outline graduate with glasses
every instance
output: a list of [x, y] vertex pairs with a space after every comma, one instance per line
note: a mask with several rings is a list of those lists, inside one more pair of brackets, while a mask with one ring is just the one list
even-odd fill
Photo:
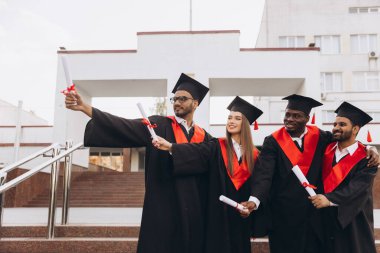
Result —
[[[124, 119], [99, 110], [83, 102], [79, 94], [71, 92], [66, 95], [65, 103], [68, 109], [83, 112], [91, 118], [86, 127], [84, 139], [84, 145], [90, 147], [116, 147], [123, 148], [146, 147], [145, 166], [145, 180], [146, 188], [137, 253], [200, 253], [203, 244], [204, 232], [204, 223], [203, 219], [205, 210], [206, 197], [204, 193], [207, 186], [207, 180], [197, 175], [186, 177], [175, 177], [173, 173], [173, 166], [171, 154], [153, 148], [151, 141], [151, 136], [146, 126], [141, 119]], [[206, 131], [194, 123], [193, 116], [197, 108], [207, 93], [209, 89], [197, 81], [182, 73], [173, 90], [174, 95], [171, 99], [175, 116], [166, 117], [157, 115], [149, 117], [151, 124], [156, 125], [155, 132], [174, 143], [196, 143], [209, 141], [211, 137]]]
[[[251, 197], [252, 185], [252, 176], [259, 152], [255, 147], [253, 143], [250, 126], [263, 112], [240, 97], [236, 97], [227, 108], [230, 112], [227, 120], [226, 129], [226, 136], [207, 143], [191, 144], [176, 144], [159, 137], [158, 141], [153, 141], [153, 143], [158, 149], [171, 151], [173, 157], [174, 173], [177, 177], [185, 178], [189, 176], [202, 175], [209, 180], [209, 187], [205, 192], [208, 196], [208, 205], [206, 220], [205, 244], [203, 252], [208, 253], [251, 253], [251, 217], [248, 215], [253, 211], [254, 203]], [[224, 195], [245, 206], [246, 210], [241, 212], [219, 201], [219, 195]]]

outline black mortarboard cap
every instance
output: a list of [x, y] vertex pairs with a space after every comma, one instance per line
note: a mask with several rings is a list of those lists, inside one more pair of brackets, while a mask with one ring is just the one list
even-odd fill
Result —
[[309, 97], [307, 97], [295, 94], [293, 94], [289, 96], [283, 98], [283, 100], [288, 100], [288, 104], [286, 108], [289, 109], [301, 111], [305, 113], [307, 115], [309, 115], [312, 108], [317, 107], [322, 105], [323, 104]]
[[361, 127], [365, 125], [371, 121], [373, 119], [369, 115], [360, 109], [347, 102], [343, 102], [335, 111], [336, 112], [338, 117], [345, 117], [351, 120], [351, 121], [354, 125], [358, 125]]
[[198, 100], [199, 104], [200, 104], [203, 99], [206, 95], [209, 90], [209, 88], [208, 88], [199, 82], [192, 78], [182, 73], [175, 86], [172, 91], [172, 93], [174, 93], [179, 90], [184, 90], [190, 93], [195, 100]]
[[248, 120], [251, 125], [256, 119], [260, 117], [263, 113], [261, 110], [244, 100], [238, 96], [236, 96], [234, 100], [231, 102], [227, 108], [228, 110], [232, 111], [236, 111], [242, 113]]

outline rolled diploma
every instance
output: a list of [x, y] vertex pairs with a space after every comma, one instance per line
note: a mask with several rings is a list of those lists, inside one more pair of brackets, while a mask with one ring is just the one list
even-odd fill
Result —
[[64, 70], [65, 77], [66, 79], [66, 83], [67, 87], [70, 87], [73, 83], [70, 73], [69, 68], [68, 61], [66, 57], [67, 56], [62, 55], [61, 58]]
[[[146, 119], [150, 124], [150, 122], [147, 116], [146, 115], [144, 110], [141, 104], [142, 103], [137, 103], [138, 109], [139, 107], [140, 112], [144, 119]], [[152, 139], [157, 139], [157, 136], [154, 130], [151, 126], [148, 125], [147, 127], [151, 135]]]
[[224, 203], [233, 207], [241, 211], [245, 211], [246, 212], [248, 211], [247, 208], [231, 199], [223, 195], [220, 195], [219, 200]]
[[[308, 185], [309, 183], [308, 181], [302, 172], [298, 165], [295, 165], [292, 169], [293, 173], [294, 172], [298, 179], [301, 183], [302, 186], [305, 181]], [[308, 186], [304, 187], [310, 196], [315, 196], [316, 194], [314, 190]]]

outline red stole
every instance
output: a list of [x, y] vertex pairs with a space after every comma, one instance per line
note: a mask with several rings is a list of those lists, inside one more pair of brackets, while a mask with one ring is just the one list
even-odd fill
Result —
[[[181, 143], [188, 143], [188, 141], [184, 133], [174, 116], [168, 116], [172, 121], [172, 127], [176, 141], [176, 143], [180, 144]], [[194, 125], [194, 134], [191, 139], [190, 142], [193, 143], [199, 143], [204, 141], [205, 136], [205, 132], [203, 129], [196, 125]]]
[[324, 187], [325, 193], [329, 193], [333, 191], [345, 178], [356, 164], [364, 158], [366, 157], [366, 151], [364, 146], [360, 142], [357, 149], [352, 155], [348, 155], [343, 158], [333, 167], [332, 166], [333, 161], [336, 148], [333, 147], [337, 144], [335, 143], [330, 143], [326, 149], [323, 160], [322, 176]]
[[272, 135], [279, 145], [293, 166], [298, 165], [305, 176], [307, 175], [311, 165], [317, 146], [319, 139], [319, 129], [314, 126], [306, 126], [308, 131], [304, 138], [303, 149], [303, 153], [299, 150], [289, 134], [284, 127], [273, 133]]
[[[245, 161], [240, 164], [239, 163], [235, 152], [233, 152], [233, 175], [231, 175], [229, 170], [228, 169], [228, 158], [226, 144], [226, 139], [224, 138], [218, 138], [225, 166], [226, 169], [229, 177], [237, 190], [239, 190], [241, 187], [247, 180], [251, 175], [250, 171], [249, 171], [247, 163]], [[259, 153], [257, 149], [254, 149], [253, 152], [254, 157], [254, 161], [256, 161], [258, 154]]]

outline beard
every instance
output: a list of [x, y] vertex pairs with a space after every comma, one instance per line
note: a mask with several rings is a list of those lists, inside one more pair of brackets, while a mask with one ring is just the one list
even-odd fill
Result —
[[180, 105], [176, 107], [174, 107], [174, 112], [177, 117], [183, 118], [187, 115], [193, 111], [193, 106], [191, 103], [190, 105], [186, 107], [181, 105]]
[[352, 135], [352, 130], [348, 131], [345, 131], [347, 132], [341, 131], [333, 131], [333, 140], [336, 141], [345, 141], [349, 139]]

